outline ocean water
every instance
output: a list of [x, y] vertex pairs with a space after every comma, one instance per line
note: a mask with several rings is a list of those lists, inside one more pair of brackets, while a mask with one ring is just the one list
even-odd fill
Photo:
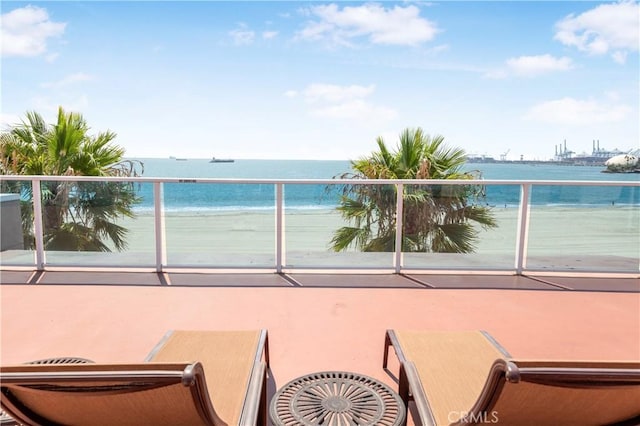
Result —
[[[283, 179], [331, 179], [351, 170], [347, 161], [282, 160], [237, 160], [232, 163], [209, 163], [209, 159], [189, 159], [185, 160], [146, 158], [140, 160], [144, 166], [143, 177], [166, 177], [190, 179], [208, 178]], [[165, 183], [163, 190], [165, 209], [170, 212], [209, 212], [213, 210], [273, 210], [275, 203], [275, 191], [273, 184], [212, 184], [188, 183]], [[547, 164], [486, 163], [468, 163], [465, 169], [481, 171], [483, 179], [496, 180], [569, 180], [592, 181], [640, 181], [640, 174], [620, 174], [602, 173], [603, 168], [595, 166], [566, 166]], [[600, 187], [596, 186], [580, 187], [539, 185], [532, 188], [531, 203], [535, 205], [568, 205], [591, 206], [614, 205], [640, 205], [640, 187]], [[287, 209], [323, 209], [335, 207], [339, 199], [340, 186], [286, 184], [284, 189], [285, 205]], [[518, 205], [520, 196], [519, 185], [487, 185], [484, 203], [491, 205], [513, 207]], [[153, 190], [151, 184], [143, 184], [136, 188], [143, 201], [135, 208], [140, 213], [153, 210]]]

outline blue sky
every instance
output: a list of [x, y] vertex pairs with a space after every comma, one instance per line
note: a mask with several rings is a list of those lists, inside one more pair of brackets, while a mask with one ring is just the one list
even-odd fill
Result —
[[94, 132], [110, 129], [118, 134], [116, 142], [126, 148], [128, 157], [205, 157], [316, 159], [354, 159], [374, 151], [377, 136], [394, 146], [401, 129], [421, 126], [427, 133], [443, 135], [450, 146], [463, 147], [468, 153], [513, 159], [550, 159], [565, 139], [568, 147], [578, 153], [591, 151], [595, 139], [603, 149], [637, 149], [640, 141], [639, 82], [640, 2], [613, 2], [559, 1], [323, 2], [306, 1], [88, 2], [30, 2], [2, 1], [2, 90], [0, 121], [3, 127], [19, 122], [27, 110], [36, 110], [52, 123], [58, 106], [84, 114]]

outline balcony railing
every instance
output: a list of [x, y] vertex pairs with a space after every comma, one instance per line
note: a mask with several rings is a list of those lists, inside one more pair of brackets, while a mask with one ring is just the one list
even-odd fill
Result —
[[[323, 180], [132, 178], [53, 176], [1, 176], [0, 181], [7, 201], [2, 203], [2, 250], [0, 254], [0, 269], [72, 270], [107, 270], [241, 272], [288, 272], [455, 273], [554, 274], [615, 274], [639, 276], [640, 267], [640, 181], [412, 180], [359, 180], [331, 179]], [[472, 253], [413, 253], [400, 250], [405, 219], [403, 194], [411, 187], [437, 188], [442, 193], [461, 185], [482, 187], [485, 196], [477, 201], [490, 208], [498, 223], [495, 229], [476, 228], [478, 238]], [[106, 251], [49, 249], [45, 209], [65, 205], [83, 185], [130, 183], [142, 201], [134, 206], [134, 217], [117, 216], [108, 219], [125, 229], [126, 247], [119, 250], [107, 243]], [[354, 248], [335, 253], [331, 248], [331, 239], [338, 228], [349, 225], [336, 209], [345, 185], [384, 185], [395, 198], [395, 249], [387, 252], [362, 252]], [[27, 220], [25, 231], [31, 239], [15, 246], [23, 237], [19, 224]], [[67, 191], [58, 192], [55, 201], [49, 188], [66, 185]], [[11, 209], [7, 202], [13, 202], [20, 207]], [[29, 219], [29, 211], [38, 212]], [[76, 217], [71, 207], [69, 217]]]

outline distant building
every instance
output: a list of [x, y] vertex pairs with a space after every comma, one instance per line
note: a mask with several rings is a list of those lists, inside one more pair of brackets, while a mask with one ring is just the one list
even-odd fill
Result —
[[555, 152], [554, 161], [575, 165], [592, 165], [597, 166], [604, 165], [607, 160], [615, 156], [626, 153], [626, 152], [615, 149], [611, 151], [600, 147], [599, 140], [594, 140], [591, 154], [584, 153], [578, 155], [573, 151], [567, 149], [566, 139], [563, 144], [560, 144], [555, 147]]
[[466, 156], [466, 161], [469, 163], [495, 163], [497, 160], [493, 157], [484, 155], [470, 154]]

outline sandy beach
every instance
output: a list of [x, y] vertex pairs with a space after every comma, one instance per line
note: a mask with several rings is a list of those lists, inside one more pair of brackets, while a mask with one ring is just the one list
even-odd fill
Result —
[[[165, 215], [167, 256], [169, 263], [222, 264], [226, 262], [233, 266], [259, 264], [272, 264], [275, 251], [275, 217], [273, 211], [245, 211], [170, 213]], [[528, 255], [545, 259], [557, 256], [571, 256], [579, 260], [584, 256], [605, 256], [635, 259], [636, 270], [640, 256], [640, 209], [624, 206], [574, 208], [564, 207], [535, 207], [531, 208]], [[285, 216], [285, 252], [290, 265], [303, 262], [349, 266], [360, 253], [333, 253], [329, 245], [335, 230], [346, 224], [336, 210], [287, 210]], [[498, 222], [497, 229], [480, 230], [476, 253], [465, 256], [471, 260], [475, 257], [486, 263], [488, 259], [499, 267], [511, 266], [517, 239], [517, 208], [494, 208], [493, 212]], [[155, 249], [154, 223], [152, 215], [139, 215], [132, 219], [124, 219], [119, 223], [129, 230], [127, 252], [153, 254]], [[367, 254], [372, 262], [381, 262], [381, 266], [390, 266], [393, 260], [389, 253]], [[420, 262], [414, 259], [424, 258], [424, 254], [407, 254], [406, 263]]]

